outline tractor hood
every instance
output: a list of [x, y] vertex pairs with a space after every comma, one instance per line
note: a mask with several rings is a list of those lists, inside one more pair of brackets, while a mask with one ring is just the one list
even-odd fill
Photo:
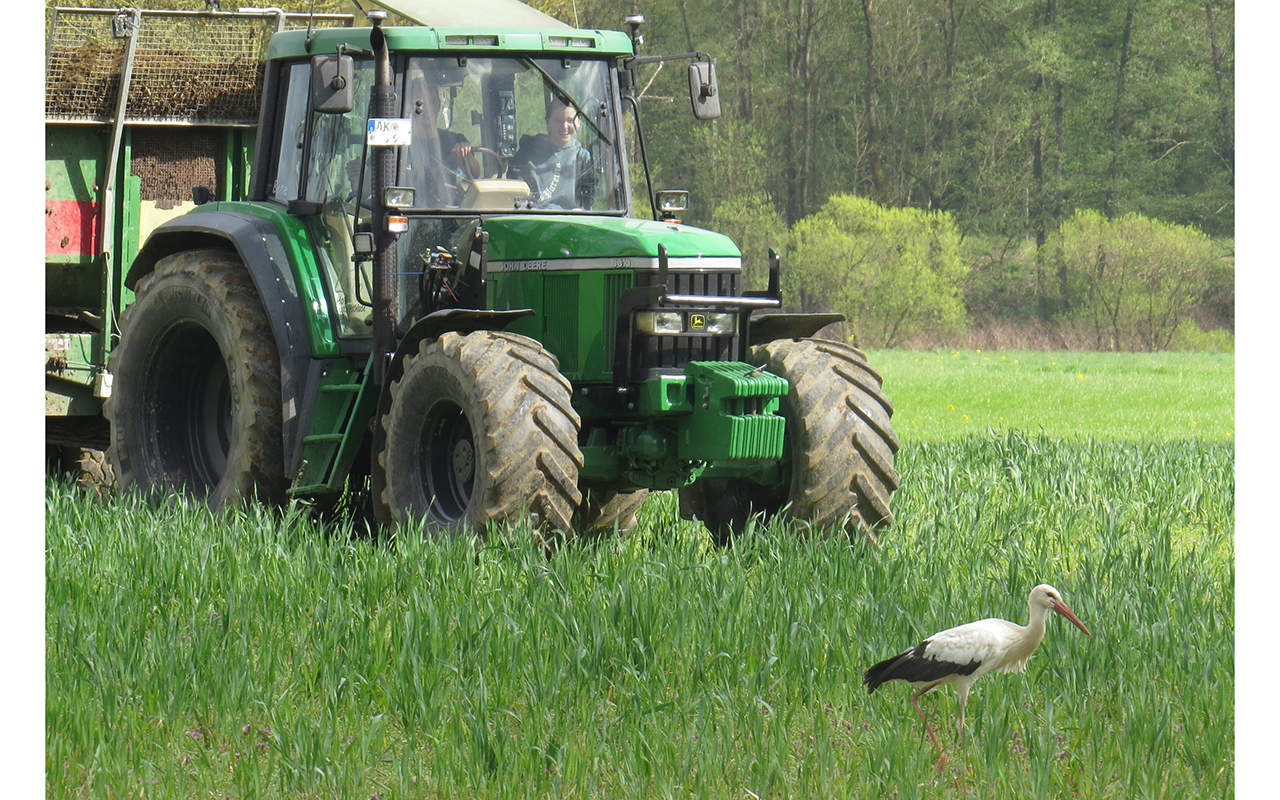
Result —
[[493, 216], [484, 220], [483, 227], [489, 233], [488, 256], [489, 268], [493, 271], [549, 270], [583, 268], [658, 268], [658, 246], [664, 244], [673, 267], [716, 269], [740, 267], [741, 251], [727, 236], [691, 226], [672, 222], [574, 215]]

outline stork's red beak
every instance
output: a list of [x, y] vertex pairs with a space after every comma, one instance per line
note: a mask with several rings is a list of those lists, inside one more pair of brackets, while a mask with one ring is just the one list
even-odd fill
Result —
[[1057, 601], [1053, 607], [1053, 610], [1070, 620], [1071, 622], [1088, 636], [1091, 636], [1091, 633], [1070, 608], [1063, 601]]

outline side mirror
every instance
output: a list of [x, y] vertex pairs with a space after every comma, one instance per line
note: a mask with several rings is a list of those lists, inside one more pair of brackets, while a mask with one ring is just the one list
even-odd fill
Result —
[[715, 67], [710, 61], [701, 61], [690, 64], [689, 73], [690, 95], [695, 118], [702, 120], [708, 120], [718, 118], [721, 113]]
[[311, 60], [311, 92], [312, 108], [315, 112], [329, 114], [346, 114], [354, 108], [354, 61], [351, 56], [344, 54], [314, 56]]

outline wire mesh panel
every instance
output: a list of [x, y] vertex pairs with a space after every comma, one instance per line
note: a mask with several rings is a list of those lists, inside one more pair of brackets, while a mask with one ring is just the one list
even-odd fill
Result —
[[[129, 36], [136, 38], [125, 118], [129, 122], [247, 125], [256, 124], [261, 93], [261, 75], [268, 42], [282, 20], [275, 14], [142, 11], [135, 30], [128, 15], [114, 10], [58, 9], [49, 40], [46, 71], [46, 117], [50, 120], [107, 122], [114, 117]], [[326, 15], [310, 21], [306, 15], [291, 15], [284, 21], [287, 27], [350, 25], [350, 15]]]
[[220, 197], [224, 188], [220, 185], [217, 166], [219, 158], [225, 153], [224, 132], [214, 128], [202, 127], [183, 128], [140, 126], [133, 130], [129, 174], [140, 179], [140, 201], [155, 202], [157, 208], [169, 209], [184, 201], [190, 201], [193, 186], [208, 186]]
[[263, 17], [177, 17], [161, 20], [143, 13], [134, 63], [126, 119], [130, 121], [175, 121], [255, 124], [261, 91], [260, 71], [268, 40], [274, 31], [273, 19]]
[[116, 13], [86, 13], [61, 11], [56, 18], [47, 53], [46, 80], [46, 117], [56, 119], [101, 121], [111, 119], [116, 104], [127, 41], [112, 35], [112, 20]]

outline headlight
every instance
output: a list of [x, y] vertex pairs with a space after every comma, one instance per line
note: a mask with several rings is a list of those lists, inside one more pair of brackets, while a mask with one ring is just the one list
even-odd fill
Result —
[[706, 326], [705, 331], [709, 334], [734, 334], [736, 330], [737, 315], [729, 313], [716, 312], [706, 314]]
[[682, 313], [677, 311], [640, 311], [636, 313], [635, 321], [636, 329], [644, 333], [655, 334], [679, 334], [684, 332], [684, 321]]
[[384, 204], [389, 208], [397, 209], [413, 207], [415, 200], [415, 189], [411, 187], [390, 186], [392, 187], [386, 187], [384, 194]]

